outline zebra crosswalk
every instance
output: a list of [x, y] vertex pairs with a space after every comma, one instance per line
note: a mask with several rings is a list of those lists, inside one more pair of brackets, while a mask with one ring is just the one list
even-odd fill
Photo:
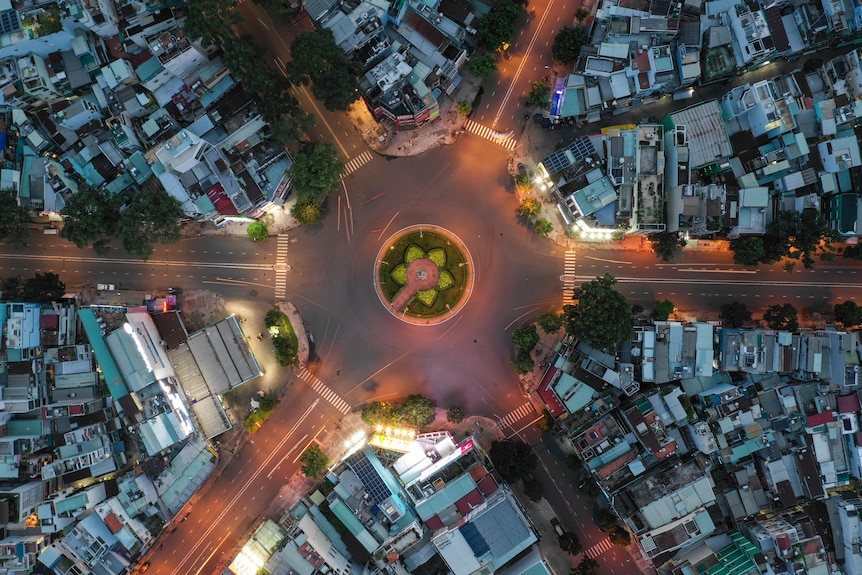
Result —
[[277, 300], [285, 297], [286, 293], [287, 273], [290, 268], [286, 263], [287, 253], [289, 246], [289, 236], [286, 234], [279, 234], [277, 238], [276, 263], [275, 270], [275, 296]]
[[469, 119], [467, 119], [464, 127], [470, 132], [499, 145], [500, 145], [509, 151], [513, 151], [517, 145], [516, 141], [512, 137], [508, 136], [500, 137], [499, 133], [492, 130], [480, 124]]
[[564, 274], [560, 277], [563, 284], [562, 293], [563, 291], [563, 301], [564, 305], [571, 303], [574, 293], [576, 273], [576, 251], [566, 251], [564, 261]]
[[309, 371], [304, 368], [297, 372], [297, 377], [309, 384], [311, 388], [343, 414], [349, 413], [352, 407]]
[[593, 559], [595, 559], [610, 549], [614, 546], [608, 537], [583, 552], [587, 556]]
[[368, 162], [373, 159], [373, 155], [370, 151], [366, 150], [360, 154], [349, 161], [345, 165], [346, 169], [345, 176], [352, 173], [361, 167]]
[[535, 413], [534, 406], [530, 403], [525, 403], [498, 421], [498, 428], [502, 428], [513, 425], [520, 420], [530, 415]]

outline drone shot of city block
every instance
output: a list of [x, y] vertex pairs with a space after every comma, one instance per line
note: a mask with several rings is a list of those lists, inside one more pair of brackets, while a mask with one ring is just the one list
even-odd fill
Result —
[[0, 0], [0, 575], [862, 575], [862, 3], [850, 0]]

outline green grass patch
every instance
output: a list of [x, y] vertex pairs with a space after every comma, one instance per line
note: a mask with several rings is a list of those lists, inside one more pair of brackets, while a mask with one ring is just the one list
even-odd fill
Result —
[[426, 306], [429, 307], [433, 306], [434, 302], [438, 295], [438, 291], [435, 289], [433, 290], [429, 290], [421, 291], [417, 292], [415, 297]]
[[297, 361], [298, 347], [298, 340], [288, 317], [283, 313], [275, 309], [270, 309], [265, 316], [265, 324], [270, 335], [273, 343], [275, 357], [279, 364], [283, 366], [295, 365]]
[[274, 411], [277, 403], [274, 397], [270, 395], [265, 395], [260, 400], [260, 407], [249, 415], [246, 419], [244, 423], [246, 430], [251, 433], [256, 432], [271, 415]]
[[394, 268], [390, 274], [390, 276], [399, 286], [403, 286], [407, 284], [407, 266], [404, 264], [400, 264]]
[[397, 279], [392, 275], [399, 266], [405, 266], [403, 279], [406, 284], [406, 264], [416, 258], [427, 257], [439, 265], [441, 261], [444, 263], [438, 284], [436, 298], [428, 305], [417, 295], [407, 304], [406, 314], [415, 317], [434, 317], [447, 312], [447, 305], [454, 306], [464, 294], [469, 278], [469, 271], [466, 265], [466, 257], [455, 244], [442, 235], [432, 232], [423, 231], [420, 238], [420, 232], [408, 234], [392, 244], [378, 268], [378, 280], [383, 294], [391, 303], [404, 284], [399, 284], [400, 274]]

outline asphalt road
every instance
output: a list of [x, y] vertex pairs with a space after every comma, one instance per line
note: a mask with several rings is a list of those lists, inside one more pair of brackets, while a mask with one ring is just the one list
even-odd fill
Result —
[[471, 119], [499, 132], [516, 131], [523, 127], [524, 103], [532, 82], [547, 76], [553, 80], [557, 74], [567, 74], [566, 66], [555, 66], [550, 52], [554, 37], [563, 26], [576, 24], [574, 13], [583, 6], [588, 9], [591, 0], [531, 0], [525, 14], [516, 24], [516, 36], [507, 52], [508, 58], [497, 56], [498, 71], [483, 83], [485, 92], [479, 104], [471, 115]]

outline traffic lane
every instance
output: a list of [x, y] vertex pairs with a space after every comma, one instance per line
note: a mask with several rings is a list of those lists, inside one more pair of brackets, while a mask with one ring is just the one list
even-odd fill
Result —
[[[239, 8], [245, 19], [237, 28], [241, 33], [251, 36], [256, 42], [267, 50], [269, 57], [268, 64], [280, 73], [286, 76], [283, 68], [290, 58], [290, 44], [301, 31], [313, 29], [313, 25], [303, 11], [299, 17], [289, 17], [285, 15], [270, 15], [263, 7], [252, 2], [245, 2], [240, 4]], [[308, 134], [312, 141], [333, 141], [345, 157], [346, 162], [368, 149], [352, 122], [344, 112], [332, 112], [327, 110], [311, 96], [309, 87], [293, 86], [292, 92], [305, 112], [315, 115], [317, 121]]]
[[[577, 534], [584, 551], [607, 539], [608, 535], [600, 530], [593, 521], [596, 503], [577, 488], [577, 478], [565, 465], [565, 457], [553, 454], [547, 444], [555, 440], [545, 433], [542, 442], [533, 447], [540, 463], [533, 474], [545, 485], [545, 496], [564, 528]], [[635, 575], [640, 573], [638, 569], [625, 548], [612, 546], [596, 558], [599, 565], [597, 572], [603, 575]], [[578, 563], [573, 557], [573, 566]]]
[[160, 561], [165, 552], [176, 556], [169, 562], [170, 568], [158, 572], [171, 573], [211, 572], [201, 568], [217, 560], [219, 549], [242, 539], [253, 526], [260, 515], [271, 510], [282, 486], [299, 467], [295, 460], [315, 434], [332, 419], [335, 409], [328, 407], [308, 386], [291, 387], [289, 399], [280, 401], [274, 413], [264, 426], [240, 452], [240, 456], [231, 458], [218, 475], [212, 476], [187, 507], [192, 511], [188, 521], [177, 520], [175, 533], [170, 531], [162, 542], [163, 549], [154, 554], [154, 560]]
[[721, 305], [737, 300], [747, 304], [749, 308], [756, 312], [776, 303], [792, 303], [800, 312], [805, 308], [820, 313], [830, 313], [833, 303], [847, 299], [858, 299], [858, 284], [851, 283], [830, 285], [811, 283], [790, 285], [784, 284], [768, 284], [754, 285], [713, 278], [708, 282], [696, 283], [688, 282], [684, 279], [668, 279], [661, 281], [655, 279], [629, 278], [618, 278], [616, 289], [626, 297], [630, 303], [639, 303], [649, 310], [657, 299], [670, 299], [680, 311], [703, 312], [717, 314]]
[[[554, 36], [564, 26], [575, 22], [574, 14], [583, 2], [567, 0], [563, 2], [550, 0], [550, 2], [532, 2], [528, 8], [522, 25], [518, 29], [509, 51], [509, 58], [499, 58], [498, 71], [486, 84], [486, 96], [474, 114], [477, 121], [490, 124], [496, 122], [493, 127], [499, 131], [516, 130], [523, 126], [523, 100], [529, 92], [531, 83], [546, 77], [553, 80], [555, 69], [551, 48]], [[559, 72], [562, 76], [569, 72], [564, 66]]]

